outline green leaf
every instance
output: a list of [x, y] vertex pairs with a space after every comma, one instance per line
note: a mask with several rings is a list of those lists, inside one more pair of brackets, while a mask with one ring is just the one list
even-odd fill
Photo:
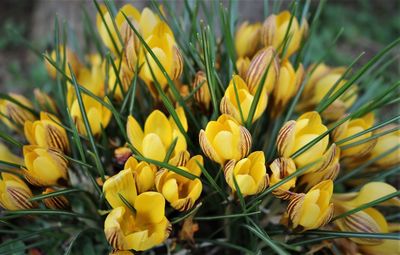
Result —
[[231, 218], [241, 218], [250, 216], [259, 214], [261, 213], [260, 211], [256, 211], [256, 212], [243, 213], [235, 214], [219, 215], [215, 216], [206, 216], [200, 217], [202, 216], [196, 217], [195, 216], [194, 220], [201, 221], [207, 221], [224, 219]]
[[102, 164], [100, 163], [99, 165], [99, 162], [101, 162], [99, 154], [96, 147], [95, 142], [89, 122], [83, 102], [81, 94], [76, 79], [75, 75], [70, 65], [68, 65], [70, 70], [73, 83], [79, 106], [81, 113], [82, 118], [85, 126], [86, 132], [94, 154], [98, 171], [101, 178], [104, 183], [105, 179], [105, 172]]
[[35, 201], [42, 200], [48, 198], [60, 196], [72, 193], [81, 192], [85, 192], [85, 191], [75, 188], [65, 188], [67, 189], [58, 190], [47, 194], [39, 195], [35, 196], [30, 198], [29, 201]]
[[248, 225], [244, 225], [244, 227], [251, 231], [253, 233], [257, 236], [263, 241], [273, 250], [278, 254], [281, 255], [289, 255], [289, 253], [281, 247], [274, 242], [268, 235], [266, 232], [261, 229], [254, 223], [253, 222], [253, 226]]

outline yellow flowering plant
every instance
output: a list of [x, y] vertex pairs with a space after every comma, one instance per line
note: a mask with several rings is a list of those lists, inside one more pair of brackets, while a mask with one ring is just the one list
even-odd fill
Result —
[[[265, 1], [265, 19], [242, 20], [238, 2], [188, 1], [180, 8], [172, 1], [153, 2], [142, 9], [136, 4], [93, 0], [93, 12], [85, 9], [84, 46], [56, 19], [54, 40], [50, 49], [38, 49], [45, 79], [36, 84], [31, 97], [13, 92], [0, 94], [0, 254], [253, 254], [400, 254], [398, 208], [400, 204], [398, 178], [400, 158], [399, 117], [392, 109], [398, 106], [399, 81], [380, 76], [392, 62], [385, 59], [399, 43], [398, 38], [361, 67], [355, 61], [330, 59], [329, 49], [320, 40], [319, 16], [325, 1], [315, 2], [295, 0], [287, 10], [274, 3], [274, 9]], [[97, 18], [95, 24], [91, 24], [91, 14]]]

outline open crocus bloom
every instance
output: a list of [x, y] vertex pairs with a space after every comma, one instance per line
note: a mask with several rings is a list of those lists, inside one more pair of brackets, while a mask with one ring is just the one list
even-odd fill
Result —
[[312, 188], [305, 194], [304, 193], [298, 194], [292, 196], [289, 204], [287, 210], [287, 215], [290, 220], [290, 225], [294, 228], [300, 227], [303, 230], [315, 229], [325, 225], [329, 222], [333, 215], [333, 203], [329, 203], [333, 192], [333, 182], [330, 180], [326, 180], [316, 185]]
[[[317, 137], [327, 131], [327, 127], [322, 122], [320, 115], [316, 112], [307, 112], [299, 117], [296, 121], [289, 121], [283, 126], [279, 132], [277, 140], [277, 147], [280, 155], [287, 158]], [[300, 155], [294, 159], [297, 168], [303, 167], [322, 158], [322, 157], [328, 146], [329, 141], [329, 137], [325, 136], [324, 138]]]
[[268, 176], [266, 172], [265, 159], [264, 153], [260, 151], [253, 152], [247, 157], [238, 161], [237, 164], [233, 159], [226, 163], [224, 170], [225, 177], [226, 181], [233, 191], [237, 191], [234, 182], [234, 178], [243, 196], [252, 195], [259, 193], [265, 189], [269, 185], [269, 180]]
[[155, 181], [154, 181], [157, 169], [155, 166], [143, 161], [142, 162], [138, 162], [133, 156], [129, 157], [124, 166], [124, 169], [130, 169], [132, 172], [136, 183], [136, 187], [139, 194], [150, 190], [154, 187], [155, 183]]
[[156, 192], [145, 192], [137, 196], [133, 205], [135, 212], [123, 206], [115, 208], [109, 213], [105, 221], [104, 228], [105, 234], [108, 241], [115, 249], [122, 250], [128, 250], [133, 249], [137, 251], [144, 251], [162, 243], [169, 235], [171, 226], [165, 215], [165, 201], [162, 195]]
[[[182, 151], [185, 151], [187, 146], [185, 138], [178, 128], [178, 127], [171, 115], [168, 119], [160, 110], [154, 110], [148, 117], [145, 122], [144, 129], [141, 128], [139, 124], [133, 116], [128, 116], [127, 131], [128, 139], [135, 149], [141, 153], [144, 157], [155, 160], [162, 161], [164, 160], [167, 152], [174, 140], [177, 139], [177, 142], [174, 151], [171, 156], [173, 157]], [[185, 132], [188, 129], [186, 117], [183, 108], [179, 107], [176, 110], [179, 120], [182, 125]]]
[[[232, 79], [229, 84], [228, 88], [226, 89], [225, 94], [221, 101], [220, 105], [220, 109], [222, 113], [228, 114], [234, 118], [237, 121], [242, 124], [247, 121], [249, 115], [250, 109], [254, 99], [254, 95], [250, 93], [247, 85], [242, 78], [238, 75], [234, 75]], [[259, 118], [265, 110], [267, 106], [268, 97], [266, 93], [262, 93], [258, 102], [253, 118], [253, 122]]]
[[232, 159], [236, 160], [240, 160], [248, 154], [251, 147], [251, 136], [248, 130], [227, 114], [223, 114], [215, 121], [210, 121], [207, 125], [205, 130], [201, 130], [199, 134], [199, 142], [204, 154], [214, 161], [222, 165], [227, 161]]
[[29, 121], [25, 121], [24, 129], [25, 135], [30, 144], [34, 145], [38, 145], [44, 148], [53, 148], [58, 149], [64, 152], [68, 152], [69, 148], [69, 144], [67, 135], [65, 129], [57, 123], [61, 123], [56, 116], [50, 114], [45, 112], [40, 112], [40, 119], [33, 122]]
[[[161, 169], [157, 174], [155, 182], [156, 182], [156, 187], [159, 192], [162, 193], [166, 200], [170, 202], [171, 206], [177, 210], [182, 211], [188, 210], [193, 207], [194, 203], [199, 198], [202, 191], [202, 184], [199, 178], [192, 180], [173, 172], [166, 169]], [[179, 168], [196, 176], [201, 176], [201, 171], [200, 166], [197, 164], [203, 165], [203, 158], [201, 155], [197, 155], [187, 160], [182, 160], [182, 164], [177, 165]]]

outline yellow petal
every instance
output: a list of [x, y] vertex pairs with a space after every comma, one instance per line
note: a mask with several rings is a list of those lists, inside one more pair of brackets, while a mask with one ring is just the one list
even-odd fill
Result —
[[122, 207], [128, 207], [123, 201], [120, 196], [121, 195], [129, 204], [133, 206], [137, 195], [136, 187], [134, 178], [132, 173], [130, 169], [122, 170], [122, 171], [106, 180], [103, 186], [103, 192], [105, 193], [105, 197], [109, 203], [113, 208]]
[[126, 130], [127, 128], [127, 134], [129, 141], [133, 146], [135, 148], [139, 151], [142, 151], [142, 145], [144, 137], [144, 134], [142, 129], [139, 124], [133, 116], [129, 116], [128, 118], [127, 125]]
[[160, 138], [162, 142], [166, 147], [170, 145], [172, 141], [172, 129], [170, 124], [168, 120], [164, 114], [158, 110], [155, 110], [150, 114], [145, 123], [144, 129], [144, 133], [147, 135], [151, 133], [155, 134]]
[[150, 133], [145, 136], [143, 140], [142, 149], [143, 156], [147, 157], [146, 158], [162, 161], [165, 159], [166, 152], [167, 150], [161, 140], [159, 136], [154, 133]]
[[165, 202], [164, 198], [160, 193], [156, 192], [145, 192], [136, 197], [134, 206], [137, 212], [136, 219], [138, 221], [142, 224], [156, 224], [162, 221], [164, 217], [165, 206]]

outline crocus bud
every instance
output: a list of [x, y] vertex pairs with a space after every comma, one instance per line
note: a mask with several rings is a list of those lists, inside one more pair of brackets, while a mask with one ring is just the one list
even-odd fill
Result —
[[267, 72], [266, 77], [264, 83], [263, 92], [269, 94], [271, 93], [275, 85], [277, 79], [279, 75], [279, 68], [278, 59], [273, 48], [269, 47], [261, 50], [254, 56], [247, 71], [245, 80], [252, 95], [255, 95], [258, 87], [261, 86], [261, 82], [265, 72]]
[[[334, 194], [333, 201], [335, 205], [335, 214], [338, 215], [359, 207], [363, 205], [374, 201], [388, 195], [396, 192], [397, 190], [392, 186], [383, 182], [371, 182], [364, 185], [358, 192], [339, 194]], [[375, 208], [367, 208], [336, 220], [335, 223], [341, 231], [369, 233], [385, 233], [389, 232], [388, 224], [384, 216]], [[371, 238], [352, 238], [351, 240], [359, 244], [370, 245], [378, 245], [383, 243], [383, 240]], [[400, 206], [400, 200], [397, 198], [393, 198], [380, 204], [380, 206], [391, 205]]]
[[118, 12], [115, 18], [116, 28], [114, 25], [111, 14], [108, 11], [107, 7], [103, 3], [100, 7], [100, 12], [102, 13], [103, 19], [100, 13], [97, 13], [97, 28], [100, 36], [107, 48], [108, 48], [113, 52], [115, 56], [118, 56], [121, 51], [123, 47], [119, 39], [118, 34], [119, 31], [123, 41], [122, 43], [126, 42], [131, 34], [133, 33], [130, 28], [122, 12], [127, 16], [130, 21], [138, 22], [140, 15], [139, 11], [131, 5], [127, 4], [122, 7]]
[[57, 107], [54, 100], [47, 94], [37, 88], [34, 89], [34, 94], [35, 98], [39, 105], [42, 110], [46, 110], [55, 113], [57, 113]]
[[135, 180], [131, 169], [126, 169], [121, 171], [115, 175], [109, 178], [104, 182], [103, 189], [104, 194], [106, 199], [113, 209], [114, 208], [123, 207], [127, 207], [125, 201], [131, 205], [133, 205], [137, 196], [137, 192]]
[[[400, 130], [398, 129], [394, 131], [382, 136], [378, 138], [375, 147], [370, 151], [369, 156], [370, 159], [375, 158], [389, 150], [389, 149], [394, 148], [399, 145], [400, 137]], [[390, 167], [396, 165], [400, 163], [400, 148], [398, 147], [394, 152], [389, 154], [384, 157], [382, 157], [374, 162], [375, 165], [381, 168], [383, 167], [385, 168]], [[374, 132], [374, 134], [379, 134], [379, 133], [387, 131], [396, 127], [395, 125], [389, 125]]]
[[[295, 172], [296, 170], [296, 166], [294, 162], [291, 158], [285, 158], [281, 157], [281, 158], [276, 159], [271, 163], [270, 168], [272, 173], [270, 176], [270, 186], [274, 185]], [[273, 194], [277, 197], [283, 199], [287, 199], [290, 197], [290, 193], [286, 192], [288, 191], [292, 188], [294, 188], [296, 184], [296, 176], [272, 191]]]
[[[110, 67], [109, 72], [108, 85], [109, 91], [114, 91], [113, 95], [116, 100], [120, 101], [123, 99], [123, 95], [127, 92], [130, 86], [134, 76], [134, 72], [129, 69], [127, 64], [125, 61], [118, 60], [114, 61], [117, 68], [115, 71], [113, 67]], [[117, 71], [119, 79], [118, 80], [116, 75]], [[118, 68], [119, 68], [119, 72], [118, 73]], [[121, 84], [118, 83], [120, 82]]]
[[171, 225], [165, 216], [165, 199], [160, 193], [154, 192], [146, 192], [139, 195], [135, 200], [133, 205], [135, 212], [123, 206], [115, 208], [108, 214], [104, 224], [104, 231], [107, 240], [114, 249], [121, 250], [129, 250], [133, 249], [137, 251], [144, 251], [162, 243], [168, 238], [171, 230]]
[[245, 78], [249, 67], [251, 62], [249, 58], [247, 57], [239, 57], [236, 62], [236, 66], [238, 71], [238, 75], [243, 78]]
[[142, 162], [138, 162], [134, 157], [130, 157], [126, 162], [124, 168], [125, 169], [129, 169], [132, 171], [135, 181], [138, 194], [140, 194], [146, 191], [148, 191], [154, 188], [155, 182], [155, 177], [157, 170], [155, 166], [143, 161]]
[[[370, 113], [360, 118], [352, 119], [345, 122], [341, 125], [336, 128], [332, 133], [332, 137], [335, 142], [345, 139], [356, 134], [364, 131], [372, 127], [374, 123], [374, 113]], [[342, 157], [361, 157], [365, 155], [372, 150], [376, 143], [376, 140], [371, 140], [361, 144], [346, 149], [342, 149], [341, 153]], [[341, 147], [348, 145], [367, 138], [372, 136], [372, 132], [369, 132], [348, 141], [340, 144]]]
[[51, 114], [44, 112], [40, 112], [40, 120], [32, 121], [26, 121], [24, 126], [24, 130], [25, 136], [31, 145], [37, 145], [45, 149], [50, 148], [61, 150], [66, 154], [69, 150], [69, 143], [66, 131], [59, 123], [61, 123], [59, 119], [55, 116]]
[[288, 103], [296, 94], [301, 83], [304, 75], [304, 69], [301, 63], [296, 72], [289, 60], [282, 60], [280, 67], [279, 76], [275, 87], [272, 94], [273, 95], [272, 100], [273, 105], [271, 109], [272, 109], [272, 115], [277, 116], [281, 114], [285, 110]]
[[[247, 120], [249, 116], [250, 109], [254, 99], [254, 95], [250, 92], [247, 85], [240, 76], [234, 75], [232, 79], [229, 84], [228, 88], [226, 89], [225, 94], [221, 101], [220, 105], [220, 109], [222, 113], [232, 116], [235, 120], [241, 124], [244, 124]], [[263, 93], [260, 96], [252, 121], [256, 121], [262, 114], [265, 110], [267, 106], [268, 98], [267, 94]]]
[[306, 230], [315, 229], [325, 225], [330, 221], [333, 215], [334, 208], [332, 203], [330, 201], [333, 191], [333, 183], [330, 179], [325, 181], [321, 182], [312, 188], [306, 193], [302, 193], [292, 196], [287, 209], [285, 217], [288, 217], [289, 222], [289, 226], [294, 229], [299, 228], [297, 229]]
[[236, 192], [235, 179], [240, 191], [243, 196], [254, 195], [259, 193], [263, 191], [269, 184], [269, 178], [266, 172], [265, 159], [264, 153], [261, 151], [255, 151], [250, 154], [246, 157], [236, 162], [235, 160], [231, 160], [227, 162], [224, 168], [225, 179], [228, 184], [234, 193]]
[[[203, 71], [198, 71], [195, 76], [194, 80], [192, 84], [192, 89], [198, 91], [194, 94], [194, 98], [201, 108], [205, 110], [208, 110], [210, 106], [210, 102], [211, 98], [210, 94], [209, 87], [207, 80], [206, 75]], [[200, 88], [197, 87], [201, 86], [200, 87]]]
[[[35, 120], [35, 116], [30, 111], [23, 107], [9, 100], [5, 99], [0, 99], [0, 120], [11, 129], [15, 130], [19, 130], [20, 127], [24, 125], [25, 121], [29, 120], [31, 121]], [[21, 104], [28, 108], [33, 109], [33, 105], [28, 99], [23, 96], [18, 94], [11, 93], [8, 95]]]
[[25, 162], [26, 169], [24, 172], [25, 178], [32, 184], [36, 186], [65, 186], [67, 182], [68, 178], [68, 161], [64, 158], [59, 150], [54, 149], [50, 148], [46, 149], [35, 145], [27, 145], [23, 147], [23, 151]]
[[33, 196], [31, 191], [24, 181], [12, 174], [6, 173], [0, 173], [0, 207], [1, 207], [7, 210], [21, 210], [33, 208], [37, 206], [35, 202], [30, 202], [29, 199]]
[[260, 38], [260, 33], [261, 23], [248, 24], [250, 23], [246, 21], [240, 25], [240, 26], [236, 32], [235, 37], [235, 46], [238, 58], [239, 57], [252, 57], [257, 50], [259, 46]]
[[[102, 97], [105, 95], [105, 91], [106, 83], [105, 85], [106, 77], [106, 61], [103, 61], [102, 56], [98, 54], [91, 54], [86, 57], [86, 61], [89, 62], [90, 67], [81, 68], [79, 72], [79, 76], [77, 76], [78, 82], [81, 85], [97, 96]], [[68, 87], [67, 98], [68, 106], [71, 106], [72, 102], [76, 97], [76, 93], [73, 84]], [[113, 72], [113, 66], [109, 66], [110, 72]], [[119, 64], [116, 64], [118, 69]]]
[[308, 24], [306, 20], [302, 20], [301, 27], [296, 17], [293, 17], [291, 25], [289, 31], [288, 31], [291, 18], [291, 13], [288, 11], [283, 11], [278, 14], [273, 14], [268, 17], [264, 22], [261, 29], [261, 41], [264, 46], [271, 46], [275, 49], [282, 53], [284, 49], [285, 37], [287, 33], [287, 37], [286, 50], [285, 58], [288, 58], [299, 49], [302, 40], [307, 33], [308, 29]]
[[[50, 197], [43, 199], [43, 202], [47, 208], [53, 209], [56, 210], [65, 210], [70, 208], [70, 204], [67, 198], [66, 197], [61, 195], [62, 196], [56, 196]], [[52, 194], [50, 193], [57, 191], [51, 188], [46, 188], [46, 190], [41, 193], [44, 194]]]
[[132, 153], [131, 149], [127, 147], [119, 147], [114, 150], [114, 157], [118, 165], [124, 165], [126, 161], [127, 161], [130, 156], [131, 158]]
[[[102, 129], [106, 128], [111, 118], [112, 114], [110, 110], [90, 96], [82, 95], [82, 99], [83, 103], [91, 130], [93, 135], [97, 135], [101, 133]], [[71, 116], [76, 126], [79, 133], [84, 135], [88, 134], [87, 133], [82, 116], [81, 111], [77, 98], [73, 103], [71, 107]]]
[[[345, 68], [340, 67], [338, 68], [333, 68], [329, 67], [324, 64], [321, 64], [316, 67], [312, 65], [307, 72], [311, 72], [315, 68], [305, 86], [305, 88], [299, 103], [297, 107], [299, 111], [307, 111], [315, 108], [341, 77], [345, 73]], [[358, 89], [357, 85], [353, 85], [332, 103], [322, 114], [323, 117], [329, 120], [336, 120], [342, 117], [357, 99], [357, 93]], [[333, 93], [340, 89], [347, 81], [343, 78], [337, 85]]]
[[[66, 73], [70, 78], [71, 76], [69, 65], [70, 65], [75, 75], [78, 75], [80, 70], [83, 66], [76, 54], [68, 47], [66, 47], [64, 51], [64, 45], [60, 45], [59, 48], [59, 67], [63, 68], [62, 67], [62, 63], [64, 62], [68, 64], [65, 65], [64, 73]], [[47, 72], [52, 79], [55, 79], [58, 71], [57, 70], [46, 58], [45, 63], [45, 67], [47, 71]], [[53, 50], [50, 54], [46, 53], [46, 54], [53, 62], [57, 64], [57, 57], [56, 50]], [[64, 57], [64, 53], [65, 51], [66, 58]]]
[[[162, 169], [157, 172], [156, 178], [155, 180], [157, 191], [161, 193], [164, 197], [171, 205], [175, 209], [181, 211], [186, 211], [192, 208], [197, 199], [199, 198], [202, 191], [202, 184], [199, 178], [191, 180], [171, 171], [169, 171], [166, 169]], [[181, 169], [196, 176], [201, 176], [201, 170], [198, 164], [203, 165], [203, 157], [200, 155], [196, 155], [188, 160], [186, 164], [178, 167]]]
[[[148, 46], [152, 49], [153, 53], [157, 58], [164, 68], [171, 79], [176, 81], [181, 76], [183, 69], [183, 59], [179, 49], [178, 48], [171, 30], [165, 22], [160, 22], [154, 29], [151, 35], [147, 40]], [[164, 90], [167, 84], [167, 79], [150, 53], [145, 50], [140, 57], [140, 61], [143, 65], [140, 71], [139, 75], [149, 87], [156, 80]]]
[[[178, 128], [173, 118], [170, 115], [169, 120], [160, 110], [155, 110], [147, 118], [144, 125], [144, 129], [141, 128], [139, 124], [133, 116], [128, 116], [127, 131], [128, 138], [133, 147], [141, 153], [145, 157], [160, 161], [164, 160], [168, 150], [175, 139], [178, 139], [174, 150], [171, 156], [173, 157], [182, 151], [186, 150], [186, 146], [187, 146], [185, 138]], [[185, 131], [188, 129], [186, 117], [183, 108], [180, 107], [176, 109], [178, 117]]]
[[231, 117], [229, 115], [223, 114], [215, 121], [210, 121], [207, 125], [205, 130], [202, 129], [199, 134], [199, 142], [204, 154], [212, 160], [222, 165], [224, 165], [226, 161], [233, 159], [237, 161], [246, 156], [250, 150], [252, 142], [251, 135], [248, 130]]

